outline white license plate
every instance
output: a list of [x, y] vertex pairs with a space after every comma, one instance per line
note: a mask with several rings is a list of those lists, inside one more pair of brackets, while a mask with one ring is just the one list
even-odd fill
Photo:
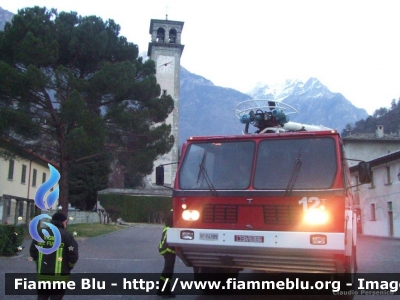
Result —
[[216, 233], [200, 233], [200, 240], [206, 240], [213, 241], [218, 240], [218, 234]]
[[263, 236], [259, 236], [241, 235], [235, 235], [234, 238], [235, 242], [247, 242], [260, 243], [264, 243], [264, 238]]

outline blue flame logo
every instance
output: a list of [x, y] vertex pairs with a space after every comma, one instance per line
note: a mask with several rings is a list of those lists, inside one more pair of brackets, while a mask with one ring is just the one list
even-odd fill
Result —
[[[59, 189], [58, 187], [48, 194], [47, 201], [45, 201], [45, 194], [58, 182], [60, 178], [60, 174], [52, 165], [48, 164], [50, 171], [50, 178], [39, 187], [35, 195], [35, 202], [36, 206], [43, 210], [47, 210], [52, 207], [58, 198], [59, 194]], [[61, 235], [57, 227], [50, 223], [44, 222], [51, 230], [54, 236], [54, 240], [51, 248], [45, 248], [35, 245], [38, 250], [44, 254], [50, 254], [56, 251], [59, 247], [61, 243]], [[45, 214], [41, 214], [32, 219], [29, 225], [29, 232], [32, 238], [38, 242], [45, 243], [45, 242], [38, 233], [37, 228], [40, 220], [45, 218], [47, 219], [51, 219], [50, 215]], [[50, 234], [46, 229], [42, 229], [42, 232], [45, 237], [50, 238]]]
[[52, 165], [48, 164], [48, 165], [50, 169], [50, 175], [49, 179], [40, 186], [37, 191], [35, 195], [35, 202], [36, 206], [43, 210], [47, 210], [52, 207], [58, 198], [59, 194], [59, 189], [58, 187], [51, 192], [49, 194], [47, 198], [47, 203], [45, 203], [45, 194], [58, 182], [60, 178], [60, 174]]

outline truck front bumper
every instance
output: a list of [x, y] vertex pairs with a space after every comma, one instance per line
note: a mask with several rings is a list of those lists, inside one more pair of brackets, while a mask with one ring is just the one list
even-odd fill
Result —
[[300, 272], [343, 273], [345, 260], [345, 240], [344, 233], [310, 232], [251, 231], [243, 230], [224, 230], [202, 229], [168, 228], [167, 242], [178, 248], [178, 254], [187, 266], [202, 266], [222, 268], [238, 268], [276, 272]]

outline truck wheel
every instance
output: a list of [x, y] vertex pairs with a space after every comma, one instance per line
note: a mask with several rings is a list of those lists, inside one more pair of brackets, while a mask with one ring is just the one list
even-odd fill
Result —
[[194, 279], [196, 281], [200, 281], [205, 279], [203, 274], [204, 274], [203, 268], [205, 267], [193, 267]]
[[[199, 281], [212, 280], [216, 280], [224, 282], [225, 281], [229, 278], [237, 278], [239, 273], [240, 269], [224, 268], [204, 267], [200, 266], [201, 267], [193, 267], [194, 275], [194, 280]], [[205, 290], [203, 291], [206, 293], [209, 291]]]
[[209, 278], [211, 277], [213, 273], [217, 273], [215, 272], [215, 268], [199, 266], [200, 267], [193, 267], [194, 274], [194, 278], [196, 281], [209, 280], [213, 280]]

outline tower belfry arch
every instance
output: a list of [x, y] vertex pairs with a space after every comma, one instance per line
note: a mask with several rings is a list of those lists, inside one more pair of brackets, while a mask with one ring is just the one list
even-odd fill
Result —
[[155, 167], [161, 164], [170, 164], [165, 167], [165, 181], [166, 185], [173, 185], [177, 166], [171, 162], [177, 162], [179, 158], [178, 132], [179, 110], [180, 88], [180, 60], [184, 47], [181, 43], [181, 35], [184, 23], [185, 22], [168, 20], [168, 13], [165, 20], [151, 19], [149, 32], [151, 36], [151, 41], [148, 47], [148, 55], [156, 64], [156, 73], [157, 83], [160, 85], [162, 94], [170, 95], [174, 100], [174, 109], [165, 122], [169, 125], [171, 125], [172, 131], [175, 141], [171, 151], [157, 159], [154, 163], [153, 173], [151, 175], [151, 183], [155, 186]]

